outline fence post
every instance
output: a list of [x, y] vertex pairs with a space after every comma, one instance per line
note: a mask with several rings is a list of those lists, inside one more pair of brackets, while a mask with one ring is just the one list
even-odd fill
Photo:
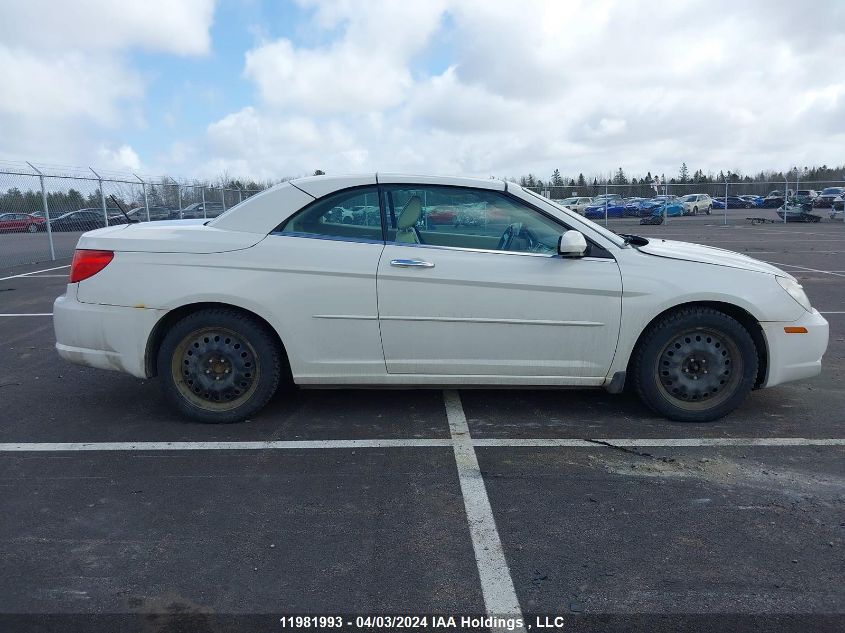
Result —
[[241, 203], [242, 201], [242, 189], [239, 187], [237, 187], [238, 193], [238, 203]]
[[177, 184], [177, 198], [179, 210], [180, 219], [183, 219], [183, 209], [182, 204], [181, 187], [182, 186]]
[[150, 215], [148, 197], [146, 188], [146, 184], [137, 174], [133, 174], [139, 181], [142, 185], [142, 190], [143, 194], [146, 213], [146, 218], [149, 223], [150, 219]]
[[608, 184], [606, 180], [605, 189], [605, 200], [604, 198], [605, 205], [604, 203], [605, 209], [605, 225], [607, 228], [608, 224]]
[[203, 218], [206, 219], [207, 217], [206, 201], [205, 196], [204, 187], [205, 186], [201, 187], [201, 197], [203, 212]]
[[784, 202], [782, 207], [783, 211], [783, 223], [786, 224], [787, 222], [787, 213], [788, 191], [788, 175], [785, 181], [784, 198]]
[[724, 218], [724, 225], [727, 226], [728, 222], [727, 217], [728, 203], [728, 199], [729, 183], [726, 177], [725, 186], [725, 195]]
[[226, 212], [225, 191], [225, 187], [221, 188], [221, 199], [223, 208], [223, 212]]
[[46, 228], [50, 250], [51, 260], [55, 261], [56, 259], [50, 220], [49, 213], [48, 203], [45, 186], [43, 173], [31, 163], [27, 161], [27, 164], [35, 171], [36, 171], [39, 177], [42, 196], [42, 204], [45, 216]]
[[89, 169], [94, 173], [97, 178], [100, 192], [101, 202], [104, 218], [104, 226], [107, 227], [109, 226], [108, 220], [108, 216], [105, 198], [103, 187], [103, 181], [99, 174], [95, 171], [89, 165]]

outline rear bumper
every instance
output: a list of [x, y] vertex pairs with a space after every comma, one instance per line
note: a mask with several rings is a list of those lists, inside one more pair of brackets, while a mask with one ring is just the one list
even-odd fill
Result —
[[[761, 324], [767, 341], [769, 352], [768, 374], [762, 387], [770, 387], [786, 382], [814, 377], [821, 372], [821, 359], [827, 348], [829, 335], [829, 323], [814, 309], [794, 322], [765, 322]], [[804, 327], [808, 331], [804, 334], [786, 334], [784, 327]]]
[[82, 303], [76, 300], [76, 285], [68, 285], [68, 293], [55, 299], [53, 315], [57, 351], [62, 358], [74, 363], [104, 369], [121, 371], [140, 378], [146, 378], [145, 358], [147, 341], [153, 328], [165, 311], [159, 310]]

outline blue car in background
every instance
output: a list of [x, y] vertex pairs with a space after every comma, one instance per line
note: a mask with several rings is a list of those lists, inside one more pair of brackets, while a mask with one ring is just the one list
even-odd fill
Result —
[[672, 199], [668, 201], [665, 196], [643, 200], [638, 203], [639, 211], [639, 217], [650, 217], [654, 215], [662, 215], [664, 206], [667, 208], [667, 217], [673, 217], [683, 215], [683, 204]]
[[652, 209], [651, 216], [663, 216], [665, 210], [665, 217], [681, 217], [685, 215], [684, 210], [684, 206], [682, 202], [672, 201], [660, 201], [659, 205]]
[[606, 217], [615, 217], [619, 218], [624, 216], [626, 203], [620, 198], [608, 199], [605, 208], [605, 201], [597, 202], [587, 207], [584, 212], [584, 216], [591, 219], [602, 219]]
[[750, 194], [745, 195], [737, 196], [751, 203], [751, 207], [763, 207], [765, 198], [762, 196]]

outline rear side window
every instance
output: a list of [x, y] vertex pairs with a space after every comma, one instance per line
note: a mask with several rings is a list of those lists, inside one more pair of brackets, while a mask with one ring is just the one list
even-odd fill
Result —
[[298, 212], [274, 231], [276, 234], [358, 241], [383, 241], [381, 218], [377, 187], [365, 187], [337, 192], [314, 202]]

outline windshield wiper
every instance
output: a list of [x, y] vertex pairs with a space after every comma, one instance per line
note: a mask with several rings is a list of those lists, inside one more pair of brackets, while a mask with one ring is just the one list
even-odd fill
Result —
[[638, 235], [632, 234], [617, 234], [621, 237], [623, 237], [625, 245], [644, 246], [649, 244], [649, 240], [646, 238]]

